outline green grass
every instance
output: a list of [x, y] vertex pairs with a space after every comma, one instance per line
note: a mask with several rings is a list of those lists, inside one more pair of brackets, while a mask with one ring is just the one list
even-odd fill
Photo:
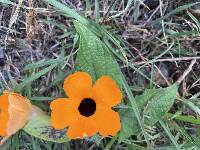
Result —
[[[199, 17], [191, 11], [200, 2], [188, 3], [185, 1], [178, 3], [171, 0], [161, 0], [164, 6], [157, 6], [153, 10], [149, 10], [142, 2], [135, 0], [122, 1], [116, 0], [107, 1], [101, 0], [70, 1], [70, 3], [65, 4], [58, 0], [47, 0], [35, 2], [33, 8], [37, 13], [35, 20], [37, 23], [33, 24], [33, 28], [37, 28], [36, 24], [39, 24], [38, 28], [41, 28], [31, 42], [27, 42], [25, 25], [27, 24], [24, 11], [29, 11], [29, 2], [17, 3], [7, 0], [0, 0], [0, 13], [2, 13], [2, 18], [0, 21], [0, 44], [5, 44], [5, 38], [21, 39], [25, 42], [23, 44], [15, 42], [14, 46], [9, 40], [6, 44], [6, 66], [0, 69], [0, 90], [13, 90], [26, 96], [35, 104], [50, 114], [49, 104], [54, 98], [66, 96], [62, 88], [63, 81], [76, 67], [78, 59], [82, 59], [79, 54], [80, 50], [87, 51], [93, 55], [98, 54], [97, 51], [103, 51], [108, 50], [112, 57], [104, 56], [104, 58], [112, 59], [117, 62], [116, 68], [120, 68], [121, 81], [124, 95], [123, 102], [115, 109], [131, 109], [132, 113], [131, 119], [135, 119], [136, 124], [135, 129], [129, 131], [134, 133], [124, 139], [120, 133], [113, 137], [103, 138], [97, 136], [80, 140], [74, 140], [60, 144], [39, 139], [21, 130], [11, 138], [2, 146], [0, 146], [0, 150], [10, 150], [21, 149], [40, 150], [44, 149], [48, 150], [93, 149], [136, 149], [140, 150], [147, 149], [200, 149], [199, 135], [200, 116], [199, 93], [199, 80], [200, 76], [199, 71], [199, 48], [200, 44], [199, 39], [200, 25]], [[175, 100], [171, 109], [156, 122], [152, 125], [145, 123], [151, 116], [152, 110], [149, 109], [154, 101], [158, 101], [158, 97], [151, 95], [148, 96], [144, 94], [138, 101], [138, 96], [143, 94], [146, 89], [158, 89], [172, 85], [184, 74], [193, 59], [197, 60], [193, 66], [193, 70], [189, 71], [178, 87], [179, 87]], [[92, 35], [101, 42], [97, 43], [93, 43], [94, 47], [87, 49], [83, 42], [81, 48], [79, 35], [85, 38], [85, 43], [89, 42], [85, 33], [78, 34], [73, 23], [75, 19], [89, 31], [87, 33]], [[99, 69], [95, 74], [100, 74], [104, 68], [88, 56], [92, 62], [87, 61], [88, 65], [94, 66]], [[143, 104], [140, 100], [145, 98], [149, 100]], [[32, 52], [27, 57], [24, 51]], [[26, 48], [26, 45], [32, 46], [32, 50]], [[26, 64], [21, 57], [26, 57]], [[159, 14], [164, 11], [163, 17]], [[100, 50], [94, 48], [104, 47]], [[79, 63], [84, 67], [84, 62]], [[140, 131], [135, 133], [136, 128]], [[109, 67], [109, 60], [106, 65]], [[4, 74], [7, 69], [7, 76]], [[16, 57], [21, 58], [16, 61]]]

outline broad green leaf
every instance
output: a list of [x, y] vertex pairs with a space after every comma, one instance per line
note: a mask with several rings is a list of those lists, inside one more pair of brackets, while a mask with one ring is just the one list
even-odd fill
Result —
[[[132, 108], [131, 107], [126, 109], [121, 109], [119, 112], [121, 120], [122, 127], [119, 138], [120, 140], [120, 141], [124, 139], [128, 138], [132, 135], [136, 135], [140, 130], [140, 126], [139, 125], [136, 117], [134, 112]], [[155, 94], [157, 89], [148, 89], [141, 95], [139, 95], [135, 97], [135, 100], [137, 104], [140, 113], [140, 115], [147, 104], [149, 99]]]
[[77, 21], [73, 21], [76, 29], [80, 36], [80, 43], [77, 55], [75, 69], [77, 71], [85, 71], [89, 73], [92, 77], [94, 82], [95, 81], [103, 75], [108, 75], [112, 77], [117, 83], [121, 88], [122, 82], [122, 78], [120, 69], [112, 54], [104, 43], [92, 32], [84, 25]]
[[171, 86], [170, 87], [157, 89], [156, 92], [151, 92], [154, 94], [150, 95], [149, 96], [148, 103], [145, 108], [143, 112], [145, 119], [145, 124], [152, 126], [153, 125], [163, 116], [168, 112], [174, 103], [175, 97], [176, 99], [176, 94], [178, 90], [178, 88], [176, 84], [175, 84]]
[[50, 123], [50, 117], [45, 115], [43, 115], [35, 118], [29, 122], [28, 123], [24, 128], [23, 130], [29, 134], [35, 137], [39, 138], [43, 140], [50, 141], [58, 143], [62, 143], [70, 141], [69, 140], [66, 136], [66, 130], [57, 130], [53, 129]]
[[[152, 126], [162, 117], [169, 111], [173, 104], [176, 97], [177, 90], [177, 85], [175, 84], [171, 86], [166, 88], [152, 89], [146, 89], [144, 93], [141, 95], [135, 97], [135, 100], [137, 104], [140, 113], [143, 119], [142, 121], [145, 125]], [[131, 108], [122, 109], [119, 111], [121, 120], [122, 127], [119, 138], [121, 142], [121, 140], [128, 138], [132, 135], [137, 135], [137, 134], [140, 130], [140, 128], [136, 117], [134, 112], [132, 108], [130, 107]]]
[[134, 112], [132, 108], [127, 108], [129, 109], [121, 109], [119, 112], [121, 120], [121, 127], [122, 125], [121, 131], [119, 135], [119, 142], [120, 142], [124, 139], [128, 138], [132, 135], [136, 135], [140, 129], [137, 119]]

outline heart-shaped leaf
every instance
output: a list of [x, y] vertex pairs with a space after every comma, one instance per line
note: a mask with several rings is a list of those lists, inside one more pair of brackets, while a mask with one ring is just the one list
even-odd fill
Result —
[[152, 126], [153, 125], [163, 116], [168, 112], [174, 103], [175, 97], [176, 99], [176, 94], [178, 90], [177, 85], [175, 84], [166, 88], [163, 88], [155, 89], [151, 92], [152, 91], [147, 92], [150, 94], [148, 100], [148, 102], [145, 108], [144, 109], [143, 113], [145, 118], [145, 124], [148, 125]]
[[[152, 126], [162, 117], [169, 111], [173, 104], [176, 97], [176, 94], [178, 89], [176, 84], [166, 88], [152, 89], [146, 89], [144, 93], [141, 95], [135, 97], [136, 102], [139, 110], [143, 119], [143, 122], [145, 125]], [[119, 111], [121, 119], [122, 127], [119, 137], [120, 141], [126, 138], [128, 138], [132, 135], [137, 135], [137, 134], [140, 130], [139, 125], [137, 121], [137, 119], [132, 108], [128, 104], [129, 108], [123, 109]]]
[[78, 71], [85, 71], [89, 73], [92, 77], [94, 81], [103, 75], [108, 75], [112, 77], [121, 88], [122, 82], [122, 75], [118, 65], [115, 59], [112, 54], [104, 43], [92, 32], [84, 25], [77, 21], [73, 21], [76, 29], [80, 36], [80, 42], [76, 60], [75, 70]]

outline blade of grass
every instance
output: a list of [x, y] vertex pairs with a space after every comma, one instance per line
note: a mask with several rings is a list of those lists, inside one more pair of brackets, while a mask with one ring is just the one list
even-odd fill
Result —
[[199, 115], [200, 115], [200, 108], [192, 102], [187, 100], [182, 101], [191, 109], [196, 113]]
[[155, 61], [161, 57], [169, 51], [170, 51], [173, 46], [174, 46], [175, 42], [173, 41], [167, 49], [157, 56], [154, 56], [155, 58], [146, 62], [145, 64], [140, 67], [141, 68], [149, 64], [154, 63], [154, 61]]
[[25, 68], [24, 70], [27, 71], [33, 69], [34, 69], [48, 65], [55, 64], [55, 63], [59, 63], [63, 62], [66, 58], [60, 58], [58, 59], [51, 59], [47, 61], [42, 60], [32, 64], [28, 64]]
[[46, 19], [48, 20], [44, 19], [40, 19], [40, 23], [41, 22], [48, 24], [51, 24], [59, 28], [64, 31], [68, 32], [67, 27], [66, 25], [53, 19]]
[[88, 24], [89, 23], [87, 19], [86, 19], [78, 13], [73, 9], [72, 9], [61, 3], [56, 0], [44, 0], [46, 1], [50, 4], [57, 8], [61, 10], [65, 13], [69, 15], [71, 17], [76, 19], [85, 24]]
[[187, 12], [188, 14], [192, 20], [196, 23], [197, 29], [199, 32], [200, 30], [200, 23], [198, 19], [191, 13], [188, 11]]
[[50, 101], [56, 99], [53, 97], [27, 97], [31, 100], [36, 101]]
[[[111, 49], [110, 48], [108, 49], [113, 51], [110, 51], [115, 54], [121, 60], [136, 71], [148, 80], [156, 85], [158, 85], [154, 82], [143, 73], [139, 70], [133, 65], [129, 63], [128, 62], [128, 58], [127, 60], [126, 54], [122, 47], [121, 46], [119, 41], [109, 32], [104, 28], [98, 24], [94, 22], [91, 22], [86, 19], [78, 14], [75, 10], [69, 8], [63, 4], [55, 0], [46, 0], [47, 2], [51, 4], [58, 9], [62, 10], [65, 13], [69, 15], [75, 19], [79, 20], [82, 23], [88, 25], [91, 30], [95, 33], [99, 35], [97, 36], [102, 36], [102, 33], [105, 34], [108, 39], [115, 45], [119, 48], [121, 53], [122, 53], [123, 57], [116, 52]], [[108, 41], [107, 42], [106, 46], [110, 45]]]
[[142, 121], [143, 119], [141, 118], [139, 110], [134, 97], [131, 91], [131, 90], [128, 85], [123, 75], [123, 84], [125, 91], [127, 94], [129, 100], [131, 104], [133, 110], [137, 119], [139, 124], [142, 131], [142, 133], [144, 136], [146, 142], [148, 146], [150, 145], [147, 135], [144, 128], [144, 123]]
[[44, 0], [46, 1], [50, 4], [64, 12], [63, 16], [64, 15], [66, 15], [66, 14], [71, 17], [79, 21], [83, 24], [88, 26], [92, 32], [97, 33], [95, 34], [98, 34], [96, 35], [101, 37], [102, 35], [102, 34], [107, 36], [109, 39], [110, 40], [119, 48], [125, 58], [126, 58], [126, 54], [121, 46], [119, 41], [109, 32], [104, 28], [95, 22], [91, 20], [89, 20], [78, 14], [75, 10], [71, 9], [65, 5], [55, 0]]
[[8, 26], [9, 30], [8, 31], [10, 30], [12, 26], [15, 22], [16, 21], [21, 7], [24, 0], [19, 0], [15, 11], [11, 18], [9, 24], [9, 28]]
[[29, 84], [40, 77], [44, 75], [50, 71], [58, 65], [59, 64], [53, 64], [48, 67], [38, 72], [33, 76], [29, 78], [25, 79], [24, 80], [23, 82], [19, 84], [15, 87], [15, 91], [16, 91], [20, 92], [22, 89], [23, 88], [27, 85]]
[[124, 10], [117, 14], [109, 17], [108, 19], [110, 19], [118, 17], [123, 14], [127, 12], [129, 8], [132, 4], [134, 0], [128, 0], [127, 4]]
[[127, 61], [125, 58], [120, 55], [115, 51], [113, 49], [110, 45], [108, 41], [109, 40], [104, 40], [105, 43], [108, 47], [111, 52], [119, 59], [123, 62], [127, 64], [127, 66], [128, 66], [137, 72], [145, 78], [151, 82], [155, 85], [159, 87], [159, 85], [157, 85], [157, 83], [152, 80], [152, 79], [148, 77], [142, 72], [133, 65], [132, 63], [128, 62]]
[[16, 5], [16, 4], [8, 0], [0, 0], [0, 3], [6, 4], [9, 5], [7, 4], [15, 5]]
[[173, 119], [186, 122], [198, 125], [200, 125], [200, 120], [198, 119], [196, 119], [192, 116], [180, 115], [174, 116], [174, 114], [170, 113], [168, 113], [164, 116], [169, 119]]
[[117, 139], [118, 137], [118, 133], [116, 136], [112, 137], [112, 139], [110, 141], [106, 146], [104, 150], [110, 150], [112, 146]]
[[86, 8], [85, 17], [87, 14], [89, 10], [90, 12], [91, 6], [90, 0], [85, 0]]
[[115, 0], [113, 1], [112, 1], [107, 11], [104, 16], [103, 15], [102, 22], [103, 22], [107, 19], [111, 11], [113, 11], [116, 5], [118, 4], [119, 0]]
[[99, 0], [95, 0], [95, 17], [96, 21], [98, 21], [100, 17], [99, 6]]
[[163, 20], [168, 18], [173, 15], [182, 11], [191, 7], [200, 3], [200, 2], [194, 2], [196, 3], [192, 3], [184, 5], [183, 5], [171, 11], [171, 12], [160, 18], [155, 20], [154, 22], [153, 20], [153, 24], [161, 22]]
[[165, 124], [162, 120], [159, 120], [159, 122], [162, 127], [170, 139], [172, 143], [173, 143], [177, 150], [181, 150], [181, 148], [175, 139], [175, 137], [171, 134], [170, 130]]
[[186, 31], [182, 32], [177, 32], [170, 35], [167, 35], [166, 38], [168, 37], [177, 38], [181, 36], [190, 36], [194, 35], [194, 36], [199, 34], [199, 32], [197, 31]]
[[175, 129], [189, 142], [193, 144], [191, 145], [194, 145], [199, 148], [200, 148], [200, 146], [198, 142], [197, 142], [195, 138], [194, 138], [189, 134], [188, 133], [183, 127], [178, 125], [176, 122], [170, 122], [172, 121], [169, 122], [170, 126], [174, 126], [174, 130]]

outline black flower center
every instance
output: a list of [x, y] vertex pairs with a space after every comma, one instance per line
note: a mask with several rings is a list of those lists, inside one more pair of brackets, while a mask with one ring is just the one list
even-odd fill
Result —
[[96, 104], [94, 100], [90, 98], [86, 98], [82, 100], [80, 104], [78, 109], [81, 115], [86, 116], [84, 117], [88, 117], [92, 115], [93, 115], [96, 110]]

